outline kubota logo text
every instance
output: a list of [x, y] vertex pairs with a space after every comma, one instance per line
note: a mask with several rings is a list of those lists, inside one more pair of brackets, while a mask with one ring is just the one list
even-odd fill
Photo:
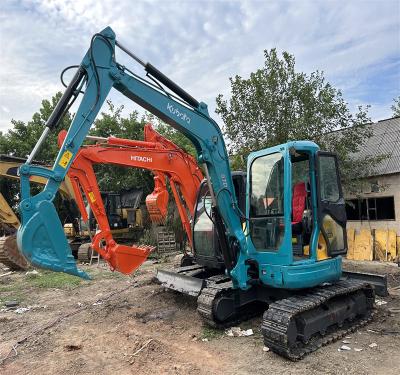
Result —
[[169, 103], [167, 103], [167, 109], [169, 112], [182, 120], [187, 122], [187, 124], [190, 124], [191, 120], [189, 116], [186, 113], [182, 112], [181, 112], [171, 104]]
[[130, 161], [137, 161], [141, 162], [150, 163], [152, 162], [152, 157], [146, 157], [135, 155], [131, 155], [130, 159], [132, 160]]

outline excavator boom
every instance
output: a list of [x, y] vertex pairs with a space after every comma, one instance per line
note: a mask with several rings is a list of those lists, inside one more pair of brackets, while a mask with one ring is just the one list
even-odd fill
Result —
[[[248, 281], [246, 260], [248, 251], [246, 237], [243, 232], [229, 164], [229, 160], [222, 133], [216, 122], [210, 117], [205, 103], [200, 103], [149, 63], [145, 63], [119, 42], [111, 28], [107, 28], [92, 37], [89, 49], [71, 81], [47, 122], [42, 134], [28, 158], [27, 163], [20, 167], [21, 183], [21, 199], [20, 207], [22, 224], [18, 231], [18, 245], [28, 259], [35, 265], [53, 270], [65, 272], [87, 278], [87, 274], [77, 268], [64, 234], [58, 215], [52, 202], [58, 189], [110, 90], [114, 88], [121, 93], [181, 132], [191, 140], [197, 151], [199, 163], [203, 166], [212, 196], [215, 219], [221, 240], [221, 249], [226, 267], [236, 287], [247, 288]], [[84, 94], [53, 167], [51, 171], [30, 164], [50, 131], [57, 127], [63, 114], [70, 104], [83, 89]], [[143, 66], [147, 74], [173, 92], [169, 93], [162, 87], [133, 74], [116, 61], [116, 46]], [[41, 176], [48, 180], [45, 189], [35, 196], [31, 196], [29, 180], [31, 176]]]
[[[166, 214], [166, 203], [168, 203], [168, 193], [166, 189], [165, 178], [169, 179], [181, 220], [190, 242], [192, 245], [192, 234], [187, 209], [192, 217], [196, 199], [196, 195], [203, 176], [193, 157], [187, 154], [173, 143], [163, 137], [153, 129], [148, 123], [145, 127], [145, 141], [130, 140], [112, 137], [100, 139], [103, 143], [90, 146], [84, 146], [78, 152], [68, 171], [68, 175], [72, 183], [80, 211], [84, 211], [85, 206], [81, 192], [83, 191], [99, 226], [99, 229], [93, 238], [92, 246], [109, 264], [112, 269], [129, 274], [139, 267], [147, 257], [152, 248], [120, 245], [115, 242], [113, 238], [92, 164], [110, 164], [128, 167], [141, 168], [153, 171], [155, 175], [155, 189], [146, 200], [146, 204], [154, 212], [150, 213], [157, 218]], [[59, 145], [63, 142], [66, 132], [62, 131], [59, 135]], [[181, 192], [184, 201], [183, 203], [177, 189]], [[83, 218], [86, 222], [88, 217], [84, 214]]]

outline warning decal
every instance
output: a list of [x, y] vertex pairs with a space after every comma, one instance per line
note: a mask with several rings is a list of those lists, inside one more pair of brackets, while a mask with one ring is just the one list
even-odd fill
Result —
[[70, 151], [66, 150], [63, 154], [58, 164], [63, 168], [66, 169], [67, 166], [73, 155]]
[[89, 199], [90, 199], [92, 203], [96, 202], [95, 196], [93, 192], [88, 192]]

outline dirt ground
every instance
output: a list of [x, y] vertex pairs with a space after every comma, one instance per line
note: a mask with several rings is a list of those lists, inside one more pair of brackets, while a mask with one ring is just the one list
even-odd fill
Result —
[[[286, 360], [271, 352], [264, 352], [260, 329], [261, 317], [242, 324], [241, 329], [254, 329], [254, 335], [247, 337], [229, 337], [223, 332], [204, 327], [197, 313], [195, 300], [164, 289], [152, 281], [156, 267], [165, 267], [169, 264], [152, 264], [148, 261], [132, 278], [112, 273], [103, 266], [84, 266], [94, 278], [89, 282], [41, 271], [39, 275], [29, 275], [18, 273], [0, 277], [0, 374], [153, 374], [372, 374], [397, 374], [400, 367], [400, 291], [393, 288], [393, 294], [388, 297], [377, 299], [388, 303], [378, 306], [373, 322], [352, 335], [347, 339], [351, 351], [339, 351], [342, 341], [327, 346], [296, 363]], [[389, 267], [389, 280], [391, 288], [399, 285], [400, 269]], [[5, 308], [5, 302], [16, 300], [19, 304], [17, 308], [30, 308], [26, 311]], [[354, 348], [363, 349], [357, 352]]]

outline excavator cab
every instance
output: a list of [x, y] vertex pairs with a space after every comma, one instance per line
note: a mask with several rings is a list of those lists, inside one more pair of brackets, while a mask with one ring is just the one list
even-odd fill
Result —
[[[279, 284], [295, 283], [306, 278], [293, 277], [297, 265], [302, 265], [304, 273], [310, 272], [310, 282], [319, 282], [315, 270], [325, 267], [325, 271], [321, 273], [325, 281], [339, 279], [341, 271], [337, 263], [341, 259], [334, 259], [339, 255], [345, 255], [347, 251], [345, 229], [346, 223], [345, 204], [341, 187], [336, 155], [320, 151], [316, 144], [306, 141], [299, 141], [285, 144], [251, 154], [248, 163], [248, 222], [248, 241], [255, 251], [251, 257], [259, 269], [259, 275], [266, 283]], [[269, 272], [265, 271], [264, 264], [276, 264], [284, 267], [278, 278]], [[322, 260], [327, 261], [325, 266], [319, 265]]]
[[[278, 146], [251, 154], [249, 158], [246, 183], [246, 173], [233, 172], [232, 177], [238, 204], [238, 211], [247, 215], [241, 215], [242, 225], [250, 249], [247, 262], [246, 278], [256, 279], [275, 286], [284, 285], [290, 282], [295, 286], [302, 278], [292, 276], [294, 271], [309, 273], [310, 283], [318, 283], [318, 272], [314, 274], [315, 270], [326, 269], [326, 273], [320, 272], [321, 278], [333, 280], [340, 278], [339, 255], [345, 255], [347, 251], [345, 230], [346, 222], [345, 206], [341, 187], [336, 155], [319, 151], [318, 145], [307, 141], [300, 141]], [[206, 181], [203, 181], [198, 194], [193, 226], [194, 262], [209, 269], [225, 269], [224, 259], [211, 210], [212, 201]], [[246, 212], [246, 188], [248, 199]], [[277, 270], [267, 272], [275, 267]], [[327, 264], [321, 264], [325, 259]]]

